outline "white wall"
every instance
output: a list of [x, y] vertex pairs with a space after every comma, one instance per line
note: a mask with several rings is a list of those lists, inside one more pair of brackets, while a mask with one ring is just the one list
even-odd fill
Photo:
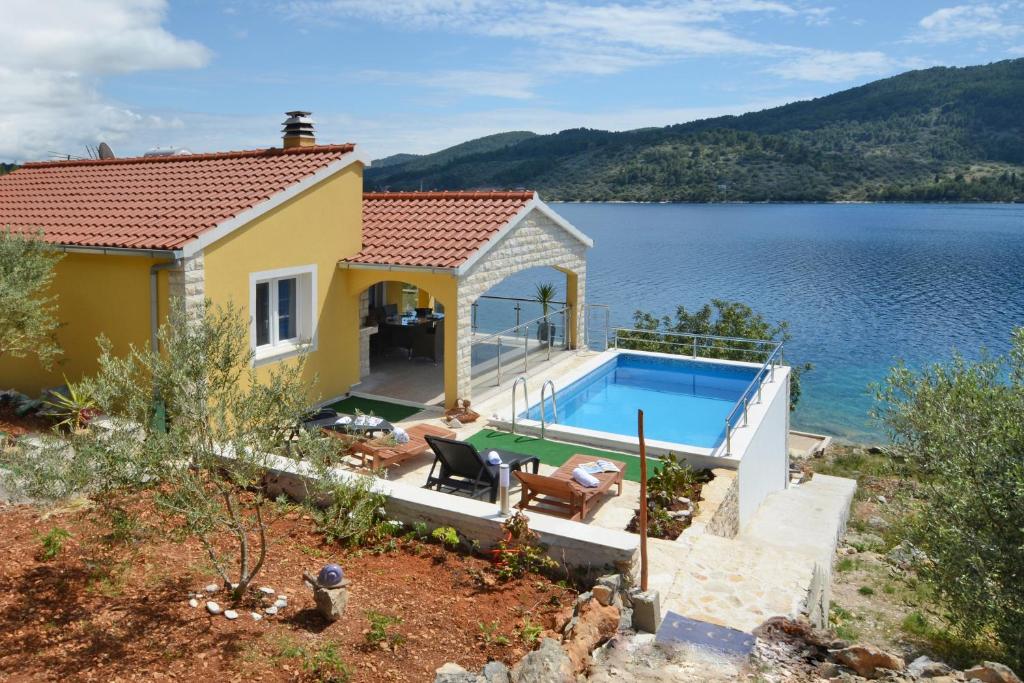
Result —
[[[751, 427], [738, 429], [734, 438], [734, 450], [737, 439], [742, 439], [745, 444], [738, 468], [739, 498], [739, 526], [741, 530], [758, 508], [767, 495], [786, 488], [789, 480], [788, 436], [789, 414], [789, 368], [779, 366], [776, 370], [774, 383], [763, 385], [763, 403], [751, 405], [749, 413]], [[752, 430], [751, 434], [743, 433], [747, 429]]]

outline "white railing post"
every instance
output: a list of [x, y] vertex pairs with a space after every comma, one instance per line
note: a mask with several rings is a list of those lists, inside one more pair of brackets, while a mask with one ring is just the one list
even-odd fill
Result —
[[497, 385], [500, 386], [501, 382], [501, 339], [500, 335], [497, 339]]

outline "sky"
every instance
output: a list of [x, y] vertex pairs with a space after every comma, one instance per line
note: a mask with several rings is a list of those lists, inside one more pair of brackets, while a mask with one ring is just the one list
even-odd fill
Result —
[[545, 133], [579, 127], [624, 130], [756, 110], [827, 94], [912, 69], [937, 65], [962, 66], [1024, 56], [1024, 0], [1002, 2], [751, 0], [602, 1], [587, 0], [0, 0], [0, 161], [17, 162], [87, 154], [87, 148], [105, 140], [119, 156], [137, 155], [154, 148], [178, 147], [197, 152], [278, 146], [285, 110], [312, 110], [319, 143], [357, 142], [372, 159], [396, 153], [427, 153], [480, 136], [514, 129]]

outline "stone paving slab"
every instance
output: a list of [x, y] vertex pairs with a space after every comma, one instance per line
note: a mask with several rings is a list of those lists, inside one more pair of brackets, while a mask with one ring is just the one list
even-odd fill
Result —
[[852, 480], [817, 475], [810, 482], [770, 495], [739, 536], [729, 539], [702, 533], [676, 542], [651, 541], [650, 587], [661, 591], [663, 610], [670, 610], [686, 617], [748, 632], [773, 615], [795, 616], [806, 611], [815, 597], [811, 592], [821, 589], [820, 573], [824, 568], [828, 577], [836, 543], [843, 530], [855, 486]]

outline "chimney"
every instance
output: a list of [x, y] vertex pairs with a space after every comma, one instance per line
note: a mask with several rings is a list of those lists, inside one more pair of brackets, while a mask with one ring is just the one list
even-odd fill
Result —
[[313, 120], [309, 118], [311, 113], [303, 111], [291, 111], [285, 113], [288, 117], [283, 123], [283, 147], [287, 149], [297, 147], [307, 147], [316, 145]]

